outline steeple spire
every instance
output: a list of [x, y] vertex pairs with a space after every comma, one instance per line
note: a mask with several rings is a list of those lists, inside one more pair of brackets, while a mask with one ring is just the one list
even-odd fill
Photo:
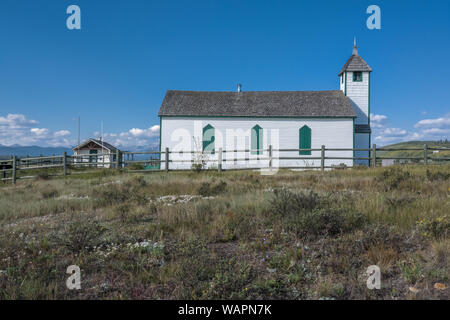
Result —
[[356, 44], [356, 35], [354, 38], [354, 43], [352, 55], [358, 55], [357, 45]]

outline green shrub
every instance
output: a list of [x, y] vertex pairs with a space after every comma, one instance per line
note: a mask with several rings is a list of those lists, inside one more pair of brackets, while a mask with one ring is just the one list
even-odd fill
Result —
[[44, 199], [48, 199], [57, 197], [59, 194], [59, 192], [55, 187], [48, 185], [44, 187], [44, 188], [40, 190], [41, 197]]
[[388, 191], [389, 191], [397, 189], [403, 183], [411, 179], [412, 177], [411, 173], [408, 171], [404, 171], [403, 169], [394, 167], [384, 170], [381, 175], [376, 178], [376, 181], [382, 184], [387, 192]]
[[130, 188], [139, 187], [143, 187], [147, 186], [147, 182], [146, 181], [142, 175], [138, 175], [134, 176], [130, 179], [127, 181], [125, 185]]
[[414, 284], [420, 280], [423, 276], [424, 271], [423, 268], [423, 263], [421, 258], [417, 256], [412, 256], [414, 257], [410, 257], [407, 261], [403, 261], [400, 265], [400, 272], [401, 270], [403, 276], [408, 283], [413, 284]]
[[418, 230], [426, 237], [445, 238], [449, 236], [450, 226], [450, 221], [446, 215], [440, 217], [434, 218], [426, 218], [419, 221], [417, 223]]
[[126, 167], [128, 168], [126, 169], [133, 170], [144, 170], [145, 168], [144, 164], [140, 163], [132, 163]]
[[270, 211], [276, 215], [282, 216], [286, 216], [298, 213], [305, 211], [309, 211], [319, 206], [320, 200], [318, 194], [312, 191], [308, 192], [294, 193], [285, 188], [275, 189], [273, 197], [270, 202]]
[[436, 181], [443, 180], [441, 181], [448, 180], [450, 177], [450, 173], [446, 172], [436, 171], [438, 172], [432, 172], [428, 169], [427, 168], [426, 175], [427, 179], [431, 182]]
[[62, 243], [71, 251], [76, 253], [86, 249], [89, 250], [94, 246], [100, 244], [100, 237], [103, 233], [104, 229], [96, 220], [89, 218], [84, 219], [78, 218], [64, 225], [63, 232], [61, 236], [57, 236], [58, 243]]
[[215, 262], [213, 275], [203, 283], [204, 288], [199, 298], [204, 299], [242, 299], [248, 288], [248, 284], [255, 278], [256, 274], [252, 266], [235, 258], [229, 259], [221, 259]]
[[352, 211], [348, 211], [340, 209], [317, 209], [310, 211], [306, 211], [302, 213], [292, 216], [285, 221], [286, 228], [300, 236], [334, 236], [345, 232], [349, 232], [364, 226], [367, 221], [364, 215]]
[[367, 250], [374, 246], [382, 244], [387, 247], [395, 247], [393, 248], [405, 247], [402, 239], [403, 239], [402, 235], [398, 232], [394, 226], [377, 223], [373, 223], [375, 224], [366, 225], [362, 230], [361, 236], [358, 241], [361, 246], [364, 250]]
[[123, 204], [119, 204], [116, 208], [115, 206], [114, 211], [122, 222], [124, 223], [127, 222], [128, 212], [129, 214], [130, 209], [130, 205], [127, 203], [121, 203]]
[[95, 188], [92, 192], [92, 196], [96, 199], [97, 205], [102, 206], [107, 206], [125, 203], [127, 201], [142, 205], [147, 203], [147, 198], [144, 191], [141, 185], [147, 183], [141, 178], [137, 177], [125, 183], [121, 184], [115, 184], [105, 185]]
[[38, 180], [48, 180], [50, 177], [49, 173], [46, 171], [41, 171], [37, 173], [35, 177]]
[[221, 181], [218, 184], [211, 186], [211, 184], [206, 182], [201, 184], [200, 188], [198, 190], [198, 194], [205, 197], [210, 196], [218, 195], [225, 192], [227, 186], [226, 182]]
[[390, 207], [394, 208], [407, 206], [413, 203], [417, 198], [412, 196], [406, 195], [401, 195], [399, 196], [386, 196], [385, 200], [389, 207]]
[[116, 185], [109, 185], [107, 186], [103, 186], [93, 189], [92, 195], [97, 201], [98, 205], [110, 205], [122, 203], [126, 201], [130, 198], [129, 190], [124, 190], [124, 188], [120, 186]]

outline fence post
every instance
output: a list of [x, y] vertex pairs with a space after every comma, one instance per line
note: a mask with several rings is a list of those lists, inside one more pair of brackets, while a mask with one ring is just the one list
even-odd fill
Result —
[[272, 170], [272, 164], [273, 152], [272, 145], [269, 145], [269, 169]]
[[428, 164], [428, 160], [427, 153], [428, 153], [427, 148], [427, 144], [424, 144], [424, 165], [427, 165]]
[[166, 174], [169, 170], [169, 149], [170, 148], [166, 147], [165, 152], [165, 168]]
[[325, 145], [322, 145], [321, 148], [321, 171], [324, 172], [325, 166]]
[[372, 151], [372, 164], [371, 162], [372, 167], [374, 167], [375, 169], [376, 165], [376, 144], [373, 144]]
[[119, 150], [116, 150], [115, 169], [118, 170], [120, 169], [120, 154]]
[[222, 148], [219, 148], [218, 161], [218, 172], [222, 172]]
[[63, 155], [63, 159], [62, 157], [63, 163], [63, 175], [66, 176], [67, 174], [67, 152], [64, 152]]
[[16, 156], [13, 156], [12, 161], [12, 183], [15, 184], [16, 184], [16, 172], [17, 168], [16, 167]]

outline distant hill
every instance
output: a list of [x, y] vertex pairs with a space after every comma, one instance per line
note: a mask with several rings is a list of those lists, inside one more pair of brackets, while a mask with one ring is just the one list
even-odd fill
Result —
[[44, 156], [60, 155], [66, 152], [70, 155], [73, 153], [71, 148], [59, 147], [51, 147], [29, 146], [24, 146], [16, 145], [8, 146], [0, 145], [0, 157], [4, 158], [9, 157], [13, 155], [20, 157], [26, 157], [27, 155], [31, 157], [36, 157], [41, 155]]
[[[16, 145], [8, 146], [0, 145], [0, 158], [8, 158], [14, 155], [18, 157], [24, 157], [28, 156], [33, 157], [44, 156], [61, 155], [66, 151], [68, 155], [72, 155], [73, 153], [72, 149], [67, 147], [52, 147], [30, 146], [23, 146], [15, 144]], [[148, 146], [141, 146], [128, 148], [120, 146], [119, 145], [119, 149], [126, 151], [136, 152], [159, 151], [159, 138], [157, 137], [151, 141]]]
[[[382, 147], [384, 149], [404, 149], [415, 148], [421, 150], [417, 150], [383, 151], [377, 151], [377, 156], [384, 157], [423, 157], [424, 153], [423, 152], [424, 146], [426, 143], [428, 147], [435, 148], [450, 148], [450, 142], [446, 141], [411, 141], [407, 142], [398, 143]], [[446, 151], [433, 150], [433, 151], [430, 150], [428, 154], [430, 158], [450, 158], [450, 150]]]

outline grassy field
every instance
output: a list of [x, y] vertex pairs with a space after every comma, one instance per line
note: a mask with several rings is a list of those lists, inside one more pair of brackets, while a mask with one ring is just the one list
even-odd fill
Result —
[[[421, 150], [404, 150], [382, 151], [377, 151], [377, 157], [382, 157], [386, 158], [393, 157], [402, 157], [423, 158], [424, 154], [424, 146], [426, 143], [429, 148], [450, 148], [450, 142], [426, 141], [410, 141], [408, 142], [403, 142], [382, 147], [388, 149], [407, 149], [412, 148]], [[427, 152], [430, 159], [450, 158], [450, 150], [444, 150], [440, 151], [438, 150], [431, 150]]]
[[[19, 180], [16, 186], [0, 183], [0, 299], [448, 299], [450, 270], [448, 258], [450, 251], [450, 166], [403, 166], [390, 168], [338, 170], [323, 173], [281, 171], [273, 176], [262, 176], [257, 172], [182, 172], [138, 174], [120, 173], [113, 170], [55, 178], [43, 176], [34, 180]], [[366, 270], [369, 265], [379, 265], [382, 275], [381, 290], [368, 290]], [[68, 265], [78, 265], [81, 269], [81, 290], [67, 290], [66, 284]]]

